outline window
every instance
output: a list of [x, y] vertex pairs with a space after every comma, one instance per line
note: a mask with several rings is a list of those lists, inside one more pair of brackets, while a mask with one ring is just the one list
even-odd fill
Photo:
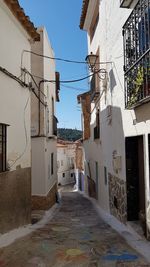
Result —
[[61, 160], [61, 166], [63, 166], [63, 160]]
[[106, 186], [107, 184], [107, 169], [108, 168], [104, 167], [104, 180]]
[[51, 100], [52, 102], [52, 116], [54, 116], [54, 100], [53, 96]]
[[54, 153], [51, 153], [51, 175], [53, 175], [54, 171]]
[[141, 100], [148, 100], [148, 97], [150, 97], [150, 50], [149, 52], [150, 44], [150, 13], [149, 0], [139, 0], [133, 11], [126, 22], [123, 28], [124, 48], [124, 60], [125, 64], [124, 68], [125, 74], [126, 107], [129, 108], [133, 107], [138, 104], [144, 102]]
[[46, 115], [47, 113], [46, 118], [46, 133], [48, 136], [49, 132], [49, 115], [50, 117], [49, 112], [48, 106], [46, 109]]
[[74, 158], [72, 157], [70, 158], [69, 159], [69, 164], [71, 169], [74, 169]]
[[99, 21], [99, 1], [97, 1], [97, 5], [96, 5], [92, 21], [89, 32], [90, 36], [90, 40], [91, 42], [93, 38]]
[[73, 177], [73, 173], [71, 173], [71, 177]]
[[53, 96], [51, 100], [52, 102], [52, 134], [57, 136], [57, 125], [58, 121], [54, 114], [55, 113], [54, 108], [54, 99]]
[[7, 125], [3, 124], [0, 124], [0, 172], [2, 172], [6, 171], [6, 153], [7, 137]]
[[100, 123], [99, 112], [99, 108], [96, 113], [96, 126], [94, 128], [94, 140], [97, 139], [101, 138], [100, 137]]
[[65, 177], [65, 173], [64, 174], [63, 172], [62, 177]]

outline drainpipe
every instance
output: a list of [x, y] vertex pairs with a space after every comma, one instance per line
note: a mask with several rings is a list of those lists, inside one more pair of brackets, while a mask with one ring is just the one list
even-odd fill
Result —
[[41, 102], [40, 101], [41, 97], [40, 99], [41, 95], [41, 84], [44, 83], [44, 80], [42, 80], [39, 82], [39, 86], [38, 93], [39, 100], [38, 107], [39, 105], [38, 114], [38, 126], [39, 124], [38, 135], [36, 136], [41, 136], [41, 121], [40, 117], [41, 111]]

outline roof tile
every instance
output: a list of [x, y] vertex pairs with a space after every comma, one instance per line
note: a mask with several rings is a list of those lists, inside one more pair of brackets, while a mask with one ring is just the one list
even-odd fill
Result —
[[26, 15], [23, 9], [23, 7], [22, 9], [18, 1], [19, 0], [4, 0], [5, 3], [13, 14], [24, 28], [29, 35], [30, 35], [33, 40], [38, 41], [40, 40], [40, 36], [38, 32], [35, 30], [37, 30], [32, 22], [31, 22], [29, 17], [27, 16]]

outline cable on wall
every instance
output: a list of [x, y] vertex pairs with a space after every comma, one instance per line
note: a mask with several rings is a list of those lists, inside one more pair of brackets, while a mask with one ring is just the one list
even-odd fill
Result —
[[31, 74], [28, 70], [24, 69], [25, 73], [29, 74], [29, 75], [33, 81], [36, 86], [39, 91], [40, 89], [40, 91], [44, 96], [45, 97], [47, 96], [41, 91], [39, 86], [35, 80], [34, 77], [35, 76]]
[[7, 70], [4, 68], [0, 66], [0, 71], [11, 78], [12, 79], [16, 81], [23, 87], [27, 87], [29, 86], [20, 79], [18, 77], [11, 73]]
[[[66, 80], [60, 80], [60, 83], [73, 83], [82, 81], [87, 79], [91, 77], [95, 74], [99, 73], [103, 73], [107, 71], [104, 69], [99, 69], [93, 72], [93, 73], [88, 75], [84, 77], [78, 78], [80, 79]], [[45, 82], [49, 82], [53, 83], [57, 81], [55, 80], [50, 80], [44, 79], [41, 77], [37, 76], [35, 77], [41, 79], [40, 82], [40, 83]], [[23, 67], [22, 71], [30, 73], [30, 75], [35, 76], [33, 75], [29, 72], [29, 71], [24, 68]]]
[[23, 117], [24, 123], [25, 136], [26, 144], [25, 142], [25, 147], [23, 151], [19, 156], [20, 157], [17, 157], [9, 167], [10, 168], [25, 154], [28, 144], [28, 138], [26, 125], [25, 116], [26, 109], [28, 105], [30, 97], [30, 95], [29, 95], [26, 102], [24, 109], [24, 119]]
[[[24, 82], [19, 78], [13, 74], [9, 72], [9, 71], [4, 68], [0, 66], [0, 71], [9, 77], [17, 82], [23, 87], [29, 88], [35, 95], [45, 107], [47, 105], [40, 99], [39, 98], [37, 94], [35, 92], [35, 88], [31, 87], [31, 85], [29, 84], [27, 84]], [[38, 86], [36, 83], [35, 79], [34, 81], [37, 86]]]

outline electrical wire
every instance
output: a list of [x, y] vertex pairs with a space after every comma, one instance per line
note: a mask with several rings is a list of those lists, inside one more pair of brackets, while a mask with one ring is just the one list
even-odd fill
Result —
[[[24, 82], [13, 74], [9, 72], [9, 71], [4, 68], [0, 66], [0, 71], [11, 78], [12, 79], [19, 83], [22, 87], [25, 87], [31, 89], [32, 91], [43, 105], [45, 106], [47, 105], [43, 102], [41, 100], [35, 92], [35, 89], [29, 85]], [[35, 80], [35, 84], [38, 86], [36, 83], [36, 82]]]
[[10, 168], [25, 154], [28, 144], [28, 138], [26, 125], [25, 116], [26, 109], [28, 105], [30, 97], [30, 93], [29, 95], [24, 108], [24, 114], [23, 112], [24, 116], [24, 124], [25, 136], [26, 144], [25, 142], [25, 147], [23, 151], [19, 156], [20, 157], [17, 157], [9, 167]]
[[[23, 61], [23, 57], [24, 53], [29, 53], [34, 55], [37, 56], [53, 60], [55, 60], [69, 63], [82, 64], [86, 64], [87, 66], [87, 62], [85, 61], [81, 61], [75, 60], [65, 59], [57, 57], [52, 57], [45, 55], [40, 54], [29, 50], [23, 50], [21, 56], [21, 66], [22, 68]], [[94, 63], [99, 65], [102, 64], [108, 64], [113, 62], [109, 62], [109, 61], [107, 62], [98, 62]]]
[[69, 86], [62, 84], [61, 85], [62, 87], [75, 90], [78, 91], [84, 91], [82, 92], [86, 91], [86, 89], [82, 89], [75, 87]]
[[35, 80], [33, 76], [29, 71], [25, 69], [25, 71], [28, 75], [29, 73], [29, 75], [33, 81], [37, 88], [44, 96], [45, 98], [46, 96], [42, 91], [41, 89], [40, 91], [40, 88], [36, 81]]
[[11, 78], [12, 79], [16, 81], [23, 87], [28, 87], [27, 84], [26, 84], [20, 79], [18, 77], [11, 73], [7, 70], [4, 68], [0, 66], [0, 71]]
[[46, 108], [47, 106], [47, 104], [46, 104], [39, 98], [34, 89], [35, 88], [31, 88], [32, 91], [35, 96], [37, 97], [41, 104], [43, 104]]
[[[73, 83], [82, 81], [87, 79], [91, 77], [95, 74], [103, 72], [101, 73], [104, 73], [105, 72], [106, 74], [106, 70], [104, 69], [99, 69], [93, 72], [93, 73], [88, 75], [84, 77], [78, 78], [80, 79], [68, 80], [61, 80], [58, 82], [63, 83]], [[43, 82], [50, 82], [52, 83], [57, 81], [55, 80], [51, 80], [43, 79], [42, 77], [36, 76], [38, 78], [41, 79], [40, 83]], [[32, 75], [29, 71], [24, 68], [25, 69], [21, 69], [25, 72], [27, 72], [31, 74], [30, 75], [31, 75], [35, 77], [34, 75]]]

